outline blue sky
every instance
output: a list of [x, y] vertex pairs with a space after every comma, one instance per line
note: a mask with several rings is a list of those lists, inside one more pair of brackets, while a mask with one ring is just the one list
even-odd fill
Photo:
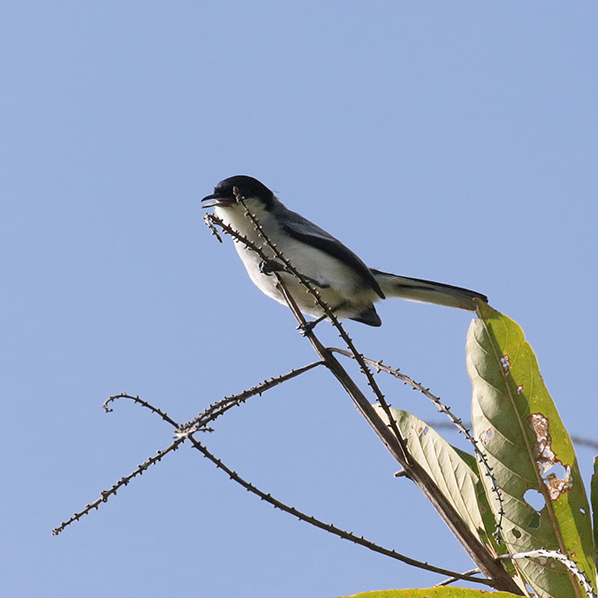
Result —
[[[488, 294], [493, 306], [521, 323], [538, 356], [545, 380], [571, 433], [596, 439], [596, 294], [598, 97], [598, 8], [594, 2], [278, 2], [20, 1], [0, 6], [1, 81], [0, 206], [2, 455], [4, 532], [0, 586], [7, 596], [159, 597], [180, 594], [306, 597], [339, 596], [365, 590], [432, 585], [441, 579], [370, 553], [279, 513], [238, 487], [190, 448], [182, 448], [56, 539], [49, 531], [171, 440], [171, 429], [147, 412], [125, 403], [106, 416], [99, 408], [106, 397], [121, 391], [137, 394], [184, 422], [215, 400], [315, 359], [308, 342], [296, 333], [291, 314], [253, 288], [229, 242], [219, 246], [203, 224], [200, 200], [219, 180], [235, 174], [252, 174], [277, 192], [282, 201], [339, 237], [372, 267], [472, 288]], [[318, 370], [250, 402], [219, 421], [205, 442], [231, 467], [263, 489], [305, 511], [416, 558], [459, 571], [471, 568], [470, 560], [409, 481], [392, 478], [397, 468], [334, 381]], [[362, 353], [396, 366], [428, 386], [467, 419], [471, 394], [463, 350], [470, 313], [389, 300], [378, 309], [385, 325], [377, 330], [353, 322], [346, 325]], [[414, 393], [385, 379], [383, 385], [392, 404], [434, 421], [436, 411]], [[588, 481], [593, 451], [582, 448], [577, 455]], [[325, 342], [338, 344], [333, 331], [321, 329]]]

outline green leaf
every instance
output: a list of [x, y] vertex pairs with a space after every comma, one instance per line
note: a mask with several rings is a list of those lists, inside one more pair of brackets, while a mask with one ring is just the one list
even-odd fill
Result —
[[[478, 504], [482, 517], [485, 528], [485, 534], [480, 534], [480, 539], [491, 551], [495, 555], [502, 555], [508, 553], [507, 548], [504, 544], [500, 544], [495, 540], [495, 535], [497, 524], [489, 504], [485, 489], [483, 484], [479, 477], [479, 472], [478, 463], [475, 457], [456, 447], [453, 447], [466, 464], [470, 467], [475, 474], [477, 479], [476, 487]], [[525, 587], [525, 580], [519, 576], [515, 567], [508, 559], [502, 563], [508, 572], [522, 588]]]
[[[476, 477], [476, 488], [478, 505], [481, 514], [485, 529], [485, 534], [480, 533], [480, 540], [493, 551], [494, 555], [506, 554], [506, 547], [497, 543], [493, 537], [496, 530], [496, 522], [489, 505], [484, 486], [479, 478], [479, 471], [478, 464], [476, 457], [456, 447], [452, 447], [463, 460], [472, 470]], [[512, 576], [515, 575], [514, 567], [508, 561], [504, 563]]]
[[[412, 414], [403, 410], [391, 408], [391, 412], [412, 456], [427, 472], [474, 534], [486, 545], [493, 555], [505, 554], [506, 548], [497, 544], [492, 535], [495, 530], [495, 521], [489, 506], [484, 488], [478, 476], [478, 466], [475, 457], [449, 444], [430, 426]], [[518, 574], [514, 567], [509, 561], [505, 561], [504, 566], [512, 577], [523, 587], [525, 582]], [[380, 405], [374, 405], [384, 422], [388, 424], [388, 418]]]
[[[409, 412], [398, 409], [391, 409], [392, 414], [412, 456], [427, 472], [474, 534], [481, 538], [486, 536], [484, 525], [478, 503], [476, 485], [479, 479], [470, 466], [464, 461], [463, 457], [430, 426]], [[388, 418], [380, 405], [375, 405], [378, 413], [384, 422], [388, 424]]]
[[[467, 349], [468, 370], [473, 384], [472, 418], [475, 437], [486, 454], [503, 498], [504, 514], [502, 536], [510, 553], [523, 552], [541, 548], [561, 551], [575, 561], [595, 587], [596, 573], [589, 507], [573, 446], [540, 374], [537, 360], [521, 329], [516, 323], [487, 305], [480, 306], [480, 319], [473, 322], [468, 332]], [[522, 559], [514, 563], [540, 598], [578, 598], [585, 594], [560, 562], [543, 559]], [[487, 477], [482, 476], [491, 507], [498, 519], [500, 503], [492, 492]]]
[[482, 590], [453, 587], [434, 587], [426, 589], [414, 589], [394, 590], [376, 591], [361, 593], [346, 598], [514, 598], [516, 595], [505, 592], [491, 592]]

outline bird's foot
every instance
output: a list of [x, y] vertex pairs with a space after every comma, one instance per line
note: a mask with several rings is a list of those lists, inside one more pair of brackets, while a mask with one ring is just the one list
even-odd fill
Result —
[[[327, 319], [327, 315], [325, 314], [312, 321], [301, 324], [296, 329], [304, 336], [313, 330], [317, 324], [326, 319]], [[332, 308], [332, 312], [337, 312], [337, 310], [341, 309], [347, 305], [348, 301], [344, 301]]]
[[284, 265], [279, 262], [275, 260], [263, 260], [260, 262], [259, 269], [260, 273], [268, 276], [275, 272], [285, 271]]
[[305, 336], [313, 330], [318, 323], [322, 321], [326, 317], [322, 317], [313, 321], [305, 322], [296, 327], [302, 336]]

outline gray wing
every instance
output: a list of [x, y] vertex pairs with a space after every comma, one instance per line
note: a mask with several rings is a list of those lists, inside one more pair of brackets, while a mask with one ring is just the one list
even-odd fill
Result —
[[359, 257], [330, 234], [300, 215], [285, 208], [285, 217], [282, 227], [290, 236], [327, 254], [337, 259], [351, 268], [384, 300], [385, 296], [372, 272]]

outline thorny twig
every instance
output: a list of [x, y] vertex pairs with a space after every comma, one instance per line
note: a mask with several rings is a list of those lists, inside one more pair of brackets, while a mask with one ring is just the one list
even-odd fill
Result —
[[[301, 372], [288, 374], [287, 379], [323, 363], [343, 385], [359, 409], [395, 457], [432, 503], [489, 580], [481, 580], [474, 577], [470, 580], [519, 594], [520, 590], [508, 574], [469, 530], [451, 505], [426, 472], [409, 454], [388, 405], [362, 355], [357, 352], [352, 340], [338, 321], [333, 311], [320, 297], [313, 285], [294, 268], [264, 233], [256, 217], [250, 213], [240, 196], [236, 199], [245, 207], [246, 213], [263, 239], [265, 244], [290, 273], [295, 276], [312, 296], [338, 331], [348, 347], [351, 355], [358, 363], [377, 399], [389, 416], [392, 434], [357, 386], [329, 350], [325, 348], [315, 336], [312, 330], [306, 329], [306, 335], [323, 361], [305, 366]], [[111, 399], [107, 403], [116, 398], [128, 398], [149, 409], [177, 428], [177, 438], [169, 447], [139, 466], [135, 472], [123, 478], [108, 491], [103, 492], [100, 498], [54, 531], [58, 533], [70, 523], [104, 502], [121, 487], [172, 451], [188, 438], [197, 449], [200, 445], [193, 436], [195, 432], [208, 429], [204, 426], [232, 407], [241, 403], [248, 398], [285, 380], [274, 381], [269, 381], [235, 398], [229, 398], [212, 405], [200, 416], [183, 425], [178, 425], [161, 411], [138, 398], [123, 394]], [[214, 223], [265, 259], [269, 258], [262, 249], [226, 225], [213, 215], [206, 215], [206, 221], [221, 242]], [[305, 515], [305, 521], [373, 549], [375, 545]], [[290, 307], [300, 323], [305, 321], [292, 296], [288, 292], [280, 275], [274, 271], [280, 289], [284, 294]], [[304, 515], [291, 507], [286, 506], [251, 486], [256, 493], [279, 508], [297, 516]], [[462, 579], [462, 574], [441, 570], [445, 574]], [[398, 558], [396, 553], [378, 547], [379, 551]], [[404, 561], [417, 566], [423, 565], [404, 556]], [[238, 476], [216, 460], [225, 471]], [[249, 484], [238, 478], [239, 483]]]
[[[122, 478], [108, 490], [102, 492], [99, 498], [53, 530], [53, 535], [57, 535], [73, 522], [78, 520], [92, 510], [96, 509], [112, 495], [116, 495], [118, 489], [127, 485], [135, 477], [141, 474], [152, 465], [158, 462], [168, 453], [177, 449], [187, 438], [195, 448], [238, 483], [273, 506], [319, 528], [374, 551], [418, 568], [444, 575], [450, 575], [457, 579], [493, 586], [492, 580], [472, 577], [422, 562], [381, 546], [364, 538], [322, 521], [280, 501], [245, 480], [208, 451], [206, 447], [195, 439], [192, 435], [207, 428], [198, 428], [199, 421], [204, 421], [201, 417], [196, 419], [194, 424], [179, 425], [161, 410], [135, 396], [122, 393], [111, 397], [106, 401], [105, 405], [122, 398], [131, 399], [137, 404], [149, 409], [179, 430], [177, 439], [168, 447], [143, 463], [132, 473]], [[315, 362], [303, 368], [265, 382], [253, 388], [250, 396], [255, 396], [281, 383], [281, 379], [289, 379], [316, 367], [321, 362]], [[234, 404], [239, 405], [247, 400], [249, 390], [234, 397], [220, 401], [209, 407], [204, 413], [207, 418], [216, 418], [225, 411], [220, 411], [219, 404], [227, 409], [232, 406], [231, 399], [234, 399]]]
[[[245, 209], [247, 217], [251, 219], [257, 231], [262, 237], [265, 243], [288, 272], [295, 276], [312, 296], [334, 326], [338, 331], [340, 336], [349, 348], [352, 356], [359, 365], [378, 401], [390, 416], [390, 409], [373, 375], [344, 328], [340, 323], [333, 311], [321, 297], [311, 282], [298, 271], [294, 267], [268, 238], [264, 232], [256, 217], [249, 211], [242, 198], [237, 196], [237, 199]], [[271, 259], [261, 248], [213, 214], [208, 213], [203, 218], [213, 231], [217, 224], [224, 232], [243, 244], [258, 255], [262, 260], [267, 261]], [[271, 273], [276, 277], [281, 291], [287, 297], [287, 302], [300, 324], [306, 324], [301, 312], [294, 302], [292, 296], [287, 292], [279, 272], [275, 271]], [[389, 420], [397, 442], [400, 446], [403, 460], [410, 461], [410, 455], [406, 449], [406, 445], [391, 415]], [[308, 331], [304, 334], [313, 342], [315, 338], [313, 331]]]
[[99, 498], [90, 504], [86, 505], [84, 509], [76, 513], [69, 519], [63, 522], [52, 531], [52, 535], [57, 535], [64, 530], [67, 526], [76, 521], [94, 509], [98, 509], [101, 504], [107, 502], [110, 496], [115, 495], [120, 488], [129, 484], [132, 479], [140, 475], [152, 465], [162, 460], [162, 458], [172, 451], [177, 450], [186, 438], [182, 437], [175, 440], [170, 446], [163, 450], [157, 452], [155, 456], [151, 457], [141, 464], [130, 474], [121, 478], [110, 489], [102, 491]]
[[[255, 229], [278, 260], [282, 262], [286, 270], [290, 273], [303, 285], [326, 315], [341, 337], [353, 355], [373, 392], [388, 417], [393, 432], [404, 453], [404, 458], [409, 461], [410, 456], [405, 443], [391, 414], [389, 406], [371, 371], [354, 345], [353, 341], [340, 323], [333, 310], [321, 297], [314, 285], [300, 272], [294, 266], [280, 251], [277, 247], [267, 236], [257, 218], [249, 209], [237, 189], [234, 189], [235, 196], [239, 204], [244, 208], [246, 217], [251, 220]], [[284, 287], [283, 281], [278, 277], [279, 283]], [[303, 319], [300, 313], [295, 315]]]
[[[435, 585], [434, 587], [440, 587], [447, 586], [459, 580], [459, 578], [453, 576]], [[469, 576], [474, 575], [480, 573], [479, 569], [475, 568], [467, 571], [462, 574], [463, 575]]]
[[220, 416], [233, 407], [239, 405], [244, 402], [249, 398], [256, 395], [260, 395], [264, 392], [286, 381], [296, 377], [318, 366], [323, 365], [324, 362], [320, 360], [307, 365], [300, 368], [294, 369], [287, 373], [264, 381], [251, 388], [240, 393], [229, 397], [225, 397], [221, 400], [214, 403], [196, 417], [189, 421], [177, 427], [180, 433], [184, 433], [190, 430], [196, 431], [197, 426], [203, 427], [207, 423], [213, 421]]
[[342, 538], [405, 563], [425, 570], [444, 575], [449, 575], [453, 578], [482, 584], [492, 587], [496, 586], [492, 580], [473, 577], [466, 573], [462, 574], [453, 572], [421, 562], [379, 545], [353, 533], [341, 529], [331, 524], [322, 521], [285, 504], [257, 488], [228, 467], [219, 459], [210, 453], [205, 446], [191, 437], [190, 439], [194, 447], [232, 479], [246, 489], [275, 507], [296, 517], [314, 526], [334, 534]]
[[202, 414], [185, 424], [180, 425], [161, 410], [136, 396], [122, 393], [109, 397], [102, 406], [107, 413], [113, 410], [108, 407], [109, 404], [123, 398], [131, 400], [135, 403], [149, 410], [174, 427], [176, 431], [176, 439], [170, 446], [149, 458], [141, 464], [131, 473], [118, 480], [110, 489], [102, 491], [99, 498], [74, 515], [52, 531], [52, 535], [57, 535], [69, 525], [94, 509], [98, 509], [101, 504], [108, 501], [109, 497], [115, 495], [120, 488], [127, 485], [134, 478], [140, 475], [152, 465], [156, 464], [167, 454], [175, 450], [193, 433], [200, 431], [213, 431], [206, 425], [233, 407], [243, 403], [252, 396], [259, 395], [285, 381], [295, 377], [318, 366], [322, 362], [315, 362], [294, 370], [286, 374], [265, 381], [237, 395], [225, 398], [209, 406]]
[[155, 407], [146, 401], [142, 400], [139, 396], [135, 396], [124, 393], [119, 393], [108, 398], [102, 406], [103, 410], [108, 413], [112, 412], [114, 410], [108, 405], [120, 399], [128, 399], [148, 409], [159, 416], [168, 423], [176, 427], [177, 423], [164, 412], [158, 408]]
[[580, 569], [578, 565], [571, 559], [559, 551], [543, 549], [538, 549], [530, 551], [512, 554], [508, 554], [500, 555], [498, 558], [502, 560], [531, 559], [542, 559], [551, 558], [557, 560], [565, 565], [570, 572], [574, 575], [587, 594], [588, 598], [598, 598], [591, 583], [588, 579], [584, 571]]
[[[312, 296], [338, 331], [366, 377], [370, 386], [389, 417], [392, 433], [351, 378], [331, 352], [322, 345], [311, 329], [305, 329], [305, 335], [328, 368], [344, 387], [359, 410], [389, 450], [404, 468], [408, 477], [413, 480], [433, 505], [467, 552], [487, 577], [495, 580], [498, 588], [520, 595], [521, 591], [512, 578], [466, 525], [455, 509], [422, 466], [413, 459], [407, 450], [405, 441], [402, 437], [372, 373], [333, 312], [306, 278], [302, 276], [267, 237], [255, 215], [250, 212], [239, 193], [238, 189], [234, 189], [237, 202], [245, 208], [245, 215], [249, 218], [271, 252], [283, 265], [286, 270], [295, 276]], [[272, 257], [265, 254], [262, 247], [256, 246], [213, 214], [207, 214], [206, 219], [217, 225], [225, 232], [257, 253], [263, 259], [268, 260]], [[305, 322], [302, 314], [291, 294], [287, 291], [283, 280], [277, 270], [273, 274], [278, 281], [277, 285], [300, 324]]]
[[[167, 454], [176, 450], [185, 441], [184, 437], [175, 439], [165, 450], [157, 451], [156, 455], [149, 458], [137, 467], [134, 471], [118, 480], [110, 489], [102, 491], [99, 498], [93, 502], [86, 505], [84, 509], [76, 513], [70, 518], [52, 531], [52, 535], [57, 535], [61, 532], [69, 525], [95, 509], [97, 510], [101, 504], [107, 502], [110, 496], [116, 495], [118, 490], [124, 486], [128, 485], [132, 479], [143, 474], [149, 467], [161, 461]], [[178, 424], [163, 411], [137, 396], [130, 395], [126, 393], [120, 393], [110, 397], [104, 403], [102, 407], [107, 413], [114, 410], [108, 405], [120, 399], [128, 399], [141, 406], [148, 409], [153, 413], [157, 415], [164, 421], [177, 428]], [[210, 428], [204, 427], [195, 431], [211, 431]]]
[[[491, 488], [497, 499], [499, 505], [498, 518], [496, 521], [496, 529], [493, 534], [497, 543], [502, 543], [501, 533], [504, 515], [503, 498], [493, 473], [493, 468], [489, 465], [487, 457], [485, 453], [479, 449], [478, 442], [472, 435], [469, 429], [464, 425], [463, 421], [452, 413], [449, 406], [443, 404], [439, 397], [430, 392], [430, 390], [403, 373], [398, 369], [383, 364], [382, 360], [377, 361], [364, 357], [364, 361], [373, 367], [379, 372], [381, 371], [389, 374], [400, 380], [422, 394], [427, 398], [434, 403], [440, 413], [444, 413], [450, 420], [455, 427], [462, 433], [472, 446], [475, 453], [485, 469], [485, 474], [490, 480], [491, 484]], [[332, 348], [330, 350], [351, 358], [353, 357], [350, 353], [342, 349]]]

